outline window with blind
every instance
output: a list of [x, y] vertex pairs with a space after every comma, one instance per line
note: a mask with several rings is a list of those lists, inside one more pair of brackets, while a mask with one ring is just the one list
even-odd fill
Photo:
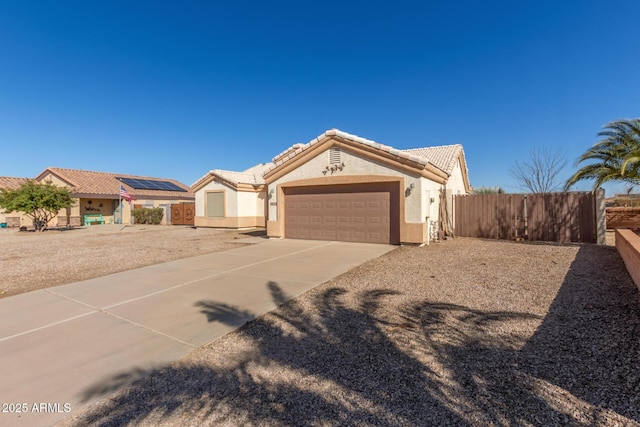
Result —
[[224, 192], [210, 192], [206, 193], [207, 197], [206, 200], [207, 204], [206, 207], [207, 217], [225, 217], [224, 200]]

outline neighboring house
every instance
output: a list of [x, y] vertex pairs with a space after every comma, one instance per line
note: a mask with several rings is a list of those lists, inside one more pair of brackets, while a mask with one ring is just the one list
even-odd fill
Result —
[[401, 243], [418, 244], [425, 243], [437, 230], [451, 230], [453, 222], [453, 195], [471, 193], [464, 153], [461, 145], [454, 145], [400, 150], [334, 129], [324, 133], [306, 144], [296, 144], [275, 157], [272, 163], [262, 164], [243, 172], [212, 170], [192, 185], [196, 200], [196, 226], [228, 227], [266, 226], [268, 237], [279, 237], [397, 244]]
[[[162, 223], [166, 223], [166, 217], [172, 203], [189, 203], [194, 201], [194, 196], [189, 187], [173, 179], [145, 177], [130, 175], [50, 167], [39, 174], [34, 180], [43, 183], [49, 181], [56, 185], [70, 188], [74, 199], [74, 206], [59, 213], [53, 225], [62, 226], [70, 225], [74, 226], [83, 225], [83, 215], [101, 213], [105, 219], [105, 223], [131, 223], [131, 210], [135, 207], [165, 207], [165, 215]], [[120, 207], [120, 189], [121, 185], [135, 200], [130, 204], [123, 199]]]
[[[5, 213], [5, 210], [0, 208], [0, 224], [5, 224], [9, 227], [32, 226], [32, 219], [28, 217], [24, 213], [18, 212]], [[15, 190], [30, 179], [28, 178], [0, 177], [0, 189], [11, 190]]]

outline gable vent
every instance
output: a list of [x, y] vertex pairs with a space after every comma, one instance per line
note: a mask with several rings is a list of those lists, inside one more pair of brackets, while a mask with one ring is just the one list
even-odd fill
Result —
[[333, 147], [335, 148], [330, 148], [329, 153], [329, 163], [330, 165], [339, 164], [341, 163], [341, 152], [339, 148]]

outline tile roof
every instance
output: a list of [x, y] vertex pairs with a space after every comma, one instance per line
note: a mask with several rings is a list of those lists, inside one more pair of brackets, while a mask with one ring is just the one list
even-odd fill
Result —
[[453, 145], [407, 149], [401, 150], [352, 134], [335, 129], [330, 129], [305, 144], [297, 143], [275, 156], [272, 163], [259, 164], [242, 172], [219, 170], [211, 170], [192, 185], [192, 189], [197, 189], [209, 182], [216, 177], [233, 185], [244, 184], [260, 185], [265, 183], [263, 176], [267, 174], [315, 145], [325, 141], [327, 137], [336, 136], [344, 140], [349, 140], [395, 156], [399, 159], [410, 160], [416, 164], [424, 166], [431, 165], [449, 175], [453, 172], [456, 162], [460, 157], [466, 171], [466, 165], [462, 145], [458, 144]]
[[[118, 198], [121, 184], [135, 199], [152, 199], [156, 198], [165, 199], [191, 199], [195, 198], [194, 194], [189, 187], [180, 182], [173, 179], [137, 176], [133, 175], [90, 171], [50, 167], [42, 172], [36, 179], [40, 179], [50, 172], [71, 185], [74, 194], [107, 196]], [[167, 181], [172, 183], [185, 190], [185, 192], [160, 190], [140, 189], [135, 189], [119, 181], [117, 177], [162, 181]]]
[[[254, 174], [261, 179], [264, 172], [273, 166], [273, 163], [269, 162], [270, 163], [263, 163], [259, 164], [247, 169], [247, 170], [243, 171], [243, 173], [247, 173]], [[264, 180], [261, 181], [264, 183]]]
[[263, 185], [265, 182], [262, 176], [265, 171], [272, 167], [273, 163], [261, 163], [241, 172], [217, 169], [210, 171], [192, 184], [192, 188], [198, 187], [210, 182], [212, 178], [217, 178], [236, 186], [239, 184], [259, 185]]
[[457, 145], [436, 146], [430, 147], [416, 148], [403, 150], [404, 152], [412, 154], [424, 159], [449, 175], [452, 173], [458, 159], [463, 150], [462, 145], [456, 144]]
[[238, 172], [234, 171], [222, 170], [214, 170], [210, 172], [210, 173], [219, 177], [233, 184], [244, 184], [259, 185], [264, 184], [261, 174], [257, 175], [253, 173]]
[[305, 144], [296, 144], [274, 157], [273, 162], [275, 164], [264, 172], [266, 173], [274, 169], [306, 150], [322, 141], [327, 137], [334, 136], [353, 141], [393, 155], [399, 158], [407, 159], [422, 165], [426, 166], [428, 161], [423, 158], [403, 150], [399, 150], [389, 146], [352, 134], [335, 129], [332, 129], [327, 131]]
[[22, 185], [24, 183], [30, 180], [29, 178], [2, 177], [0, 177], [0, 188], [3, 189], [12, 190], [16, 189]]

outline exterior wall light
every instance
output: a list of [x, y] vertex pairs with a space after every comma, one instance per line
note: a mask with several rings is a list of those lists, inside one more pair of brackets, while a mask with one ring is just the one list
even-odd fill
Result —
[[405, 197], [409, 197], [409, 194], [410, 196], [412, 192], [415, 187], [415, 185], [416, 184], [412, 183], [406, 188], [405, 193]]

